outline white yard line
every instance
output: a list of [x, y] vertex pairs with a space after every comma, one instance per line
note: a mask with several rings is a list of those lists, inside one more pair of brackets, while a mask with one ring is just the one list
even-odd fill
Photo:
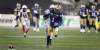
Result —
[[[60, 35], [56, 38], [81, 38], [86, 36], [78, 36], [72, 35], [60, 36]], [[46, 38], [46, 36], [31, 36], [29, 35], [26, 37], [31, 38]], [[3, 36], [1, 37], [13, 38], [20, 38], [24, 36]], [[89, 36], [89, 38], [97, 37], [99, 36]]]

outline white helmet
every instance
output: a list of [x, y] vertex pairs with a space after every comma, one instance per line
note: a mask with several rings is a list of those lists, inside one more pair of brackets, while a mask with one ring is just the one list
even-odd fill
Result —
[[39, 4], [37, 3], [35, 3], [34, 6], [39, 7]]
[[23, 5], [22, 8], [28, 8], [27, 5]]
[[17, 3], [16, 6], [21, 6], [21, 4], [19, 3]]
[[55, 8], [55, 5], [53, 4], [51, 4], [49, 8]]
[[90, 7], [95, 9], [95, 6], [93, 5]]
[[81, 7], [85, 7], [85, 5], [81, 5]]

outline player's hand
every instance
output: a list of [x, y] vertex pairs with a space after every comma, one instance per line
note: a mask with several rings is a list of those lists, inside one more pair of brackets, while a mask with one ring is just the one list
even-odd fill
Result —
[[32, 17], [29, 17], [29, 19], [32, 19]]

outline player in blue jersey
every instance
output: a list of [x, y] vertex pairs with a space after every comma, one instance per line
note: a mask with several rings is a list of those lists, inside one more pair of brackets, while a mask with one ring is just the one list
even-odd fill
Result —
[[62, 23], [62, 12], [59, 10], [61, 9], [59, 4], [59, 6], [57, 5], [53, 5], [55, 4], [51, 5], [49, 10], [46, 10], [49, 12], [43, 16], [45, 17], [43, 18], [48, 19], [48, 24], [46, 29], [47, 37], [47, 47], [50, 47], [51, 46], [51, 42], [54, 36], [57, 37], [58, 29], [59, 25], [60, 27]]
[[85, 32], [86, 30], [85, 31], [86, 27], [86, 23], [87, 15], [88, 10], [86, 9], [85, 5], [81, 5], [80, 12], [79, 11], [80, 17], [80, 32]]
[[33, 8], [32, 6], [32, 13], [34, 25], [34, 31], [39, 31], [39, 22], [40, 16], [41, 8], [40, 8], [38, 3], [35, 3]]
[[46, 9], [44, 12], [44, 16], [43, 17], [45, 22], [45, 26], [43, 27], [45, 27], [45, 31], [47, 38], [47, 47], [50, 47], [51, 43], [52, 38], [51, 40], [50, 37], [49, 31], [50, 23], [50, 9]]
[[93, 28], [95, 29], [95, 32], [97, 32], [95, 24], [96, 19], [97, 15], [97, 11], [95, 5], [92, 5], [90, 10], [89, 11], [89, 31], [87, 32], [90, 32], [90, 29]]
[[50, 25], [54, 32], [55, 37], [57, 37], [59, 25], [60, 27], [62, 23], [62, 19], [63, 13], [57, 8], [61, 8], [59, 7], [58, 6], [59, 6], [58, 4], [56, 9], [57, 10], [51, 10], [50, 19]]

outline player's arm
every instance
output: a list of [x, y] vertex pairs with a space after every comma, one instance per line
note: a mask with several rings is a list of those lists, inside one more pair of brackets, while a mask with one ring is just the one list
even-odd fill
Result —
[[47, 20], [49, 17], [49, 15], [44, 15], [43, 18], [45, 20]]
[[27, 12], [28, 10], [28, 18], [31, 19], [32, 19], [32, 15], [30, 10], [28, 8]]
[[31, 12], [28, 12], [29, 17], [28, 15], [29, 19], [32, 19], [32, 15]]
[[91, 14], [91, 10], [88, 10], [88, 19], [90, 19]]
[[79, 13], [80, 16], [84, 16], [86, 14], [84, 12], [80, 10]]
[[14, 10], [14, 14], [16, 17], [17, 13], [16, 9], [14, 9]]

